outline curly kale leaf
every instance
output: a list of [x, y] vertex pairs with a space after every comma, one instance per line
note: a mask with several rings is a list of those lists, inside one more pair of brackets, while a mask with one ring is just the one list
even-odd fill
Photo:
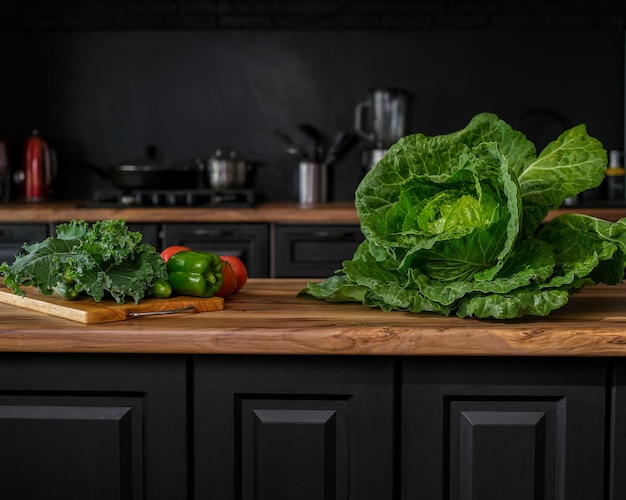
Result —
[[138, 302], [152, 291], [157, 278], [168, 279], [165, 264], [153, 246], [142, 242], [142, 233], [130, 231], [123, 220], [103, 220], [90, 225], [84, 221], [73, 221], [57, 226], [56, 236], [37, 243], [24, 245], [25, 252], [17, 256], [13, 264], [2, 263], [0, 273], [4, 275], [5, 285], [23, 296], [22, 286], [34, 286], [44, 294], [51, 294], [55, 286], [62, 281], [72, 281], [77, 289], [99, 301], [110, 295], [117, 303], [123, 303], [127, 296]]

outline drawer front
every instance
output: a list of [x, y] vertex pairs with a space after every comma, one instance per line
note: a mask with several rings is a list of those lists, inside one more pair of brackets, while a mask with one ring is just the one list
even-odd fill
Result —
[[352, 258], [357, 247], [364, 240], [359, 225], [277, 225], [275, 229], [275, 277], [280, 278], [317, 278], [328, 277], [341, 267], [343, 261]]
[[213, 252], [220, 255], [233, 255], [239, 257], [245, 264], [250, 277], [257, 278], [269, 277], [269, 225], [260, 223], [250, 224], [200, 224], [196, 223], [184, 224], [163, 224], [162, 232], [163, 242], [163, 248], [173, 245], [180, 245], [187, 246], [195, 250]]

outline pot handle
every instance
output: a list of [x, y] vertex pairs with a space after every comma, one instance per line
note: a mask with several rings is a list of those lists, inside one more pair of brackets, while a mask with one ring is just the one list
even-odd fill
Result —
[[355, 110], [355, 129], [357, 133], [369, 141], [374, 141], [374, 133], [363, 130], [363, 117], [365, 108], [371, 108], [371, 105], [369, 101], [362, 101], [357, 104]]

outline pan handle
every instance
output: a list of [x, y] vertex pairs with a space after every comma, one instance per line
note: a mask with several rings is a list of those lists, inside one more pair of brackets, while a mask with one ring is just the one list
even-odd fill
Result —
[[82, 160], [74, 159], [69, 159], [68, 163], [76, 166], [82, 168], [90, 170], [96, 173], [104, 179], [110, 180], [110, 177], [105, 169], [86, 161]]

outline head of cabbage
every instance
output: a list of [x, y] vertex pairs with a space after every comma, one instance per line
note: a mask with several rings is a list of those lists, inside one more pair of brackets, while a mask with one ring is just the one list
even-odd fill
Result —
[[309, 282], [301, 293], [331, 302], [358, 302], [385, 310], [426, 311], [469, 317], [508, 319], [529, 315], [543, 316], [567, 303], [570, 294], [595, 283], [617, 284], [623, 279], [626, 262], [626, 218], [614, 223], [580, 214], [564, 214], [544, 223], [549, 210], [560, 206], [566, 199], [601, 184], [607, 165], [607, 154], [600, 141], [588, 135], [584, 124], [565, 131], [538, 154], [533, 143], [494, 114], [482, 113], [473, 118], [465, 128], [447, 135], [431, 136], [416, 134], [401, 138], [362, 180], [356, 191], [355, 203], [364, 239], [351, 260], [345, 261], [335, 275], [320, 282]]

